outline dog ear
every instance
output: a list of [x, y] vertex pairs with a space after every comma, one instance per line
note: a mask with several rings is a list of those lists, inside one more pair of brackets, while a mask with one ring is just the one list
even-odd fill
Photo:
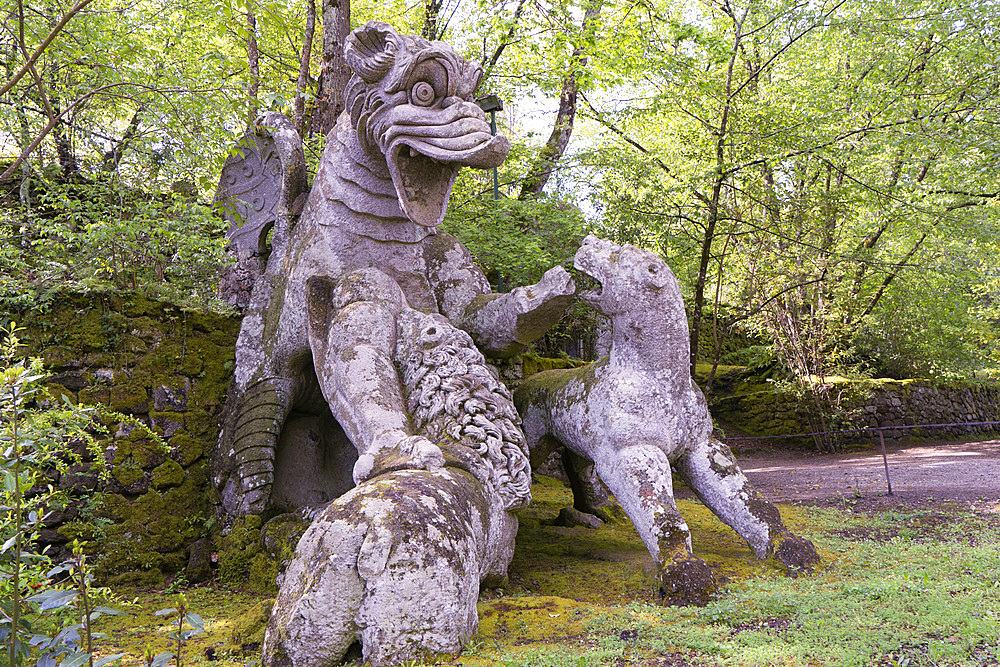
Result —
[[354, 31], [345, 40], [345, 59], [352, 71], [368, 84], [376, 83], [382, 79], [392, 66], [401, 43], [401, 38], [391, 26], [382, 22], [372, 21]]
[[670, 281], [671, 275], [670, 270], [663, 262], [656, 259], [651, 259], [641, 264], [639, 269], [642, 278], [645, 283], [653, 286], [659, 289], [665, 287]]

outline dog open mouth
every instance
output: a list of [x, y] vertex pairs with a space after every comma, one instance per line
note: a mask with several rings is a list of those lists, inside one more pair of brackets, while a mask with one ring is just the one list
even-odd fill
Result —
[[593, 306], [597, 304], [603, 295], [603, 270], [612, 259], [613, 252], [621, 249], [617, 246], [588, 235], [574, 256], [574, 267], [583, 278], [577, 280], [578, 289], [577, 296], [583, 302]]
[[600, 280], [590, 274], [586, 271], [577, 266], [577, 271], [574, 271], [574, 277], [577, 287], [576, 297], [589, 305], [593, 305], [600, 301], [603, 291], [603, 286]]
[[388, 168], [402, 208], [407, 217], [417, 224], [429, 227], [437, 226], [443, 219], [448, 200], [459, 168], [466, 166], [483, 169], [497, 167], [504, 161], [511, 147], [505, 136], [492, 136], [484, 122], [476, 117], [462, 117], [441, 125], [416, 125], [402, 124], [391, 126], [388, 135]]

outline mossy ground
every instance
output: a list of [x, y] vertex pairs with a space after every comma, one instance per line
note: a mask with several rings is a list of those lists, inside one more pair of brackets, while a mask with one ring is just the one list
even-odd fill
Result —
[[[884, 666], [995, 666], [1000, 664], [1000, 514], [966, 509], [959, 505], [925, 509], [895, 509], [869, 514], [844, 509], [780, 506], [788, 527], [816, 543], [824, 562], [815, 574], [791, 580], [772, 564], [755, 561], [746, 545], [696, 501], [680, 500], [679, 507], [692, 529], [696, 555], [715, 566], [731, 581], [705, 608], [662, 607], [658, 602], [653, 564], [633, 528], [626, 521], [596, 529], [558, 527], [549, 522], [572, 500], [569, 490], [556, 480], [539, 476], [533, 488], [534, 503], [521, 513], [521, 530], [506, 589], [484, 592], [479, 604], [480, 632], [462, 655], [439, 664], [474, 666], [499, 665], [543, 667], [653, 665], [664, 667], [689, 665]], [[262, 623], [265, 597], [200, 587], [186, 593], [191, 608], [206, 618], [208, 631], [185, 648], [188, 664], [208, 663], [206, 651], [211, 649], [218, 666], [256, 664], [259, 654], [252, 631]], [[140, 656], [147, 641], [166, 651], [169, 622], [153, 615], [154, 610], [175, 605], [176, 595], [139, 593], [137, 603], [123, 609], [137, 615], [109, 619], [111, 637], [101, 647]], [[239, 640], [231, 639], [239, 624]]]

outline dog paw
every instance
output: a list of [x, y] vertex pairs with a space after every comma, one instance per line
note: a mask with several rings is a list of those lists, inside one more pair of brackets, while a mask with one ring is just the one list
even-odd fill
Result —
[[791, 533], [785, 533], [775, 540], [773, 551], [774, 556], [786, 570], [790, 577], [796, 577], [801, 573], [808, 573], [812, 571], [814, 566], [820, 562], [820, 557], [812, 542]]

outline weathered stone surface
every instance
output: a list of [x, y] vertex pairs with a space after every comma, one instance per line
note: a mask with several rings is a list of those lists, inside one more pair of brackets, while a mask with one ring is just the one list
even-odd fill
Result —
[[189, 583], [201, 583], [210, 580], [212, 576], [212, 561], [211, 557], [213, 549], [212, 541], [208, 538], [201, 538], [192, 543], [187, 549], [188, 559], [187, 565], [184, 572], [185, 577]]
[[592, 514], [586, 513], [571, 507], [565, 507], [560, 510], [559, 515], [555, 521], [555, 525], [567, 527], [584, 527], [592, 529], [600, 528], [604, 523], [601, 519]]
[[560, 318], [575, 296], [572, 279], [561, 266], [548, 272], [537, 285], [498, 296], [459, 241], [437, 231], [460, 167], [498, 167], [510, 148], [505, 137], [493, 137], [473, 96], [482, 72], [443, 44], [397, 33], [387, 24], [372, 22], [348, 36], [344, 54], [354, 74], [347, 90], [347, 109], [329, 139], [301, 218], [283, 231], [279, 219], [265, 273], [256, 282], [237, 345], [235, 373], [213, 466], [224, 520], [321, 504], [356, 482], [360, 485], [330, 504], [302, 540], [282, 585], [264, 651], [267, 664], [329, 664], [360, 638], [365, 658], [378, 665], [458, 650], [476, 629], [476, 599], [481, 579], [503, 579], [511, 555], [516, 522], [510, 511], [530, 500], [530, 477], [523, 436], [510, 394], [478, 351], [504, 358], [518, 353]]
[[336, 664], [356, 641], [361, 641], [365, 659], [378, 666], [457, 652], [478, 628], [476, 605], [481, 578], [504, 576], [512, 552], [517, 520], [502, 509], [501, 499], [482, 494], [483, 485], [467, 472], [449, 466], [433, 471], [399, 469], [360, 485], [327, 507], [303, 535], [272, 611], [264, 646], [264, 664], [317, 666]]
[[[359, 452], [406, 446], [410, 435], [398, 380], [393, 380], [391, 351], [379, 344], [381, 327], [373, 319], [362, 329], [340, 330], [330, 294], [342, 276], [375, 265], [397, 285], [410, 308], [440, 314], [469, 333], [484, 352], [499, 356], [514, 355], [558, 320], [573, 299], [574, 287], [568, 273], [559, 267], [549, 272], [538, 285], [502, 295], [490, 294], [487, 280], [459, 241], [435, 230], [444, 215], [452, 185], [460, 166], [489, 167], [500, 164], [510, 148], [505, 137], [491, 137], [484, 115], [471, 99], [481, 74], [479, 68], [460, 59], [446, 46], [399, 34], [383, 23], [370, 23], [348, 38], [346, 53], [355, 74], [347, 92], [348, 109], [332, 133], [304, 210], [285, 244], [276, 244], [246, 312], [236, 352], [235, 382], [227, 400], [226, 416], [214, 465], [226, 517], [262, 512], [272, 502], [277, 443], [291, 411], [318, 415], [330, 412]], [[325, 352], [330, 347], [341, 350], [340, 362]], [[367, 306], [353, 307], [355, 321]]]
[[[576, 267], [600, 282], [602, 288], [579, 296], [612, 321], [612, 343], [609, 356], [581, 369], [547, 371], [525, 379], [515, 394], [534, 463], [543, 462], [556, 447], [565, 445], [573, 454], [593, 462], [596, 473], [620, 502], [655, 560], [661, 564], [661, 589], [671, 602], [703, 604], [716, 584], [709, 567], [691, 554], [690, 531], [673, 502], [672, 466], [711, 510], [745, 539], [760, 559], [775, 553], [789, 568], [808, 568], [819, 559], [813, 546], [788, 533], [776, 508], [751, 487], [727, 446], [711, 438], [712, 424], [705, 399], [690, 377], [687, 321], [679, 287], [665, 262], [654, 254], [631, 246], [621, 246], [590, 236], [576, 254]], [[568, 470], [575, 491], [592, 485], [582, 473], [586, 467]], [[801, 549], [774, 549], [792, 538]]]
[[249, 303], [254, 283], [265, 268], [269, 250], [266, 239], [272, 228], [285, 226], [291, 213], [289, 209], [306, 187], [305, 165], [300, 142], [290, 123], [279, 114], [266, 114], [255, 127], [250, 129], [233, 150], [222, 170], [215, 198], [215, 204], [231, 224], [227, 233], [232, 254], [236, 257], [236, 264], [224, 272], [220, 279], [220, 296], [238, 307], [246, 307]]
[[162, 385], [154, 387], [152, 391], [153, 405], [154, 410], [161, 411], [168, 411], [183, 412], [187, 410], [188, 400], [188, 393], [190, 389], [190, 383], [186, 378], [183, 385], [175, 386], [168, 386]]

